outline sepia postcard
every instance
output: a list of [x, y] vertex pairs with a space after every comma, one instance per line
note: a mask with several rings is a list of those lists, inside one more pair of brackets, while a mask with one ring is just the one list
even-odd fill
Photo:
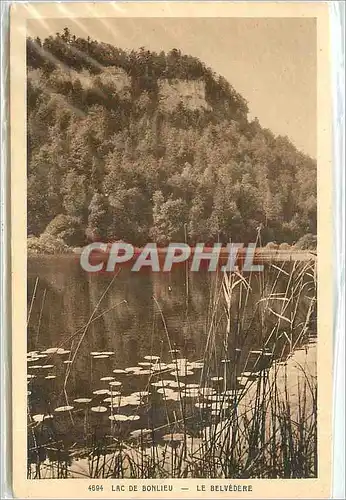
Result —
[[328, 2], [203, 2], [20, 3], [12, 5], [10, 47], [12, 295], [12, 447], [13, 493], [16, 498], [245, 498], [330, 498], [332, 462], [332, 194], [330, 66]]

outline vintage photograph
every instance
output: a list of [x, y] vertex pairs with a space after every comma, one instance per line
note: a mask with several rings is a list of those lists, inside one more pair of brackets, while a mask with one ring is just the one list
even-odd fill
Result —
[[147, 492], [171, 491], [154, 480], [189, 479], [249, 480], [256, 479], [311, 479], [319, 477], [317, 345], [319, 341], [317, 320], [317, 25], [315, 17], [82, 17], [70, 19], [62, 16], [26, 20], [27, 282], [27, 480], [78, 479], [152, 479]]

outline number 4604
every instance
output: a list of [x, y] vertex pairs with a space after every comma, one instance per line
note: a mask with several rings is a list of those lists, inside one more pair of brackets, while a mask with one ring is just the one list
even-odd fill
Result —
[[95, 484], [91, 484], [93, 485], [89, 485], [88, 490], [92, 492], [104, 491], [103, 490], [103, 486], [101, 485]]

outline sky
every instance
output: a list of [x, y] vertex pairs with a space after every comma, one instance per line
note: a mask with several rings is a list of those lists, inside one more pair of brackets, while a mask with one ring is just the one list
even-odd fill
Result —
[[315, 19], [293, 18], [132, 18], [68, 19], [59, 19], [29, 20], [27, 28], [29, 36], [39, 36], [43, 38], [61, 31], [67, 26], [75, 36], [89, 37], [126, 49], [137, 49], [142, 46], [155, 51], [168, 51], [175, 48], [200, 59], [217, 73], [225, 77], [238, 92], [247, 100], [251, 118], [257, 117], [263, 127], [271, 129], [275, 134], [286, 135], [290, 138], [297, 148], [316, 158], [317, 99], [317, 77], [316, 28]]

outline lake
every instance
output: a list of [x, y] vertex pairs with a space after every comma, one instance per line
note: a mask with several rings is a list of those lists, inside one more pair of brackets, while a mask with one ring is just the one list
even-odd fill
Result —
[[[197, 436], [211, 416], [207, 415], [201, 419], [191, 418], [198, 407], [201, 387], [207, 387], [212, 394], [233, 394], [241, 384], [242, 375], [257, 377], [257, 373], [267, 369], [274, 361], [283, 361], [292, 350], [313, 341], [316, 335], [316, 317], [313, 303], [315, 294], [313, 270], [308, 263], [267, 265], [264, 273], [243, 277], [233, 275], [226, 301], [222, 274], [203, 271], [187, 274], [183, 266], [170, 273], [135, 273], [124, 267], [118, 274], [89, 274], [82, 270], [76, 255], [30, 257], [28, 261], [28, 352], [32, 352], [28, 357], [29, 415], [46, 415], [44, 432], [32, 432], [29, 418], [29, 461], [37, 464], [39, 447], [39, 461], [44, 461], [49, 454], [46, 446], [38, 446], [37, 441], [43, 444], [59, 441], [68, 456], [72, 448], [82, 450], [90, 446], [90, 438], [102, 443], [120, 414], [130, 417], [124, 432], [127, 437], [139, 429], [159, 429], [157, 440], [162, 438], [169, 432], [179, 432], [178, 414], [182, 412], [181, 398], [173, 395], [185, 390], [183, 414], [189, 416], [183, 426], [190, 436]], [[56, 409], [69, 405], [74, 408], [67, 412], [54, 413]], [[114, 397], [128, 397], [132, 394], [133, 400], [129, 399], [124, 403]], [[86, 408], [78, 398], [91, 399]], [[52, 348], [61, 349], [54, 354]]]

